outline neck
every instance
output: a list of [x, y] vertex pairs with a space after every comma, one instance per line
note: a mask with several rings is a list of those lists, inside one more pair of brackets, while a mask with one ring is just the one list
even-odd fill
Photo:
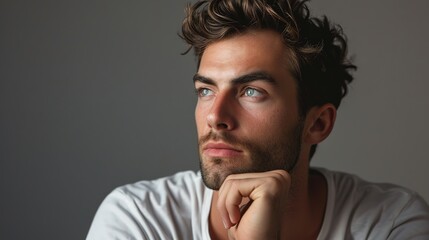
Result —
[[301, 168], [300, 172], [293, 175], [288, 209], [283, 219], [283, 232], [282, 236], [286, 236], [282, 239], [316, 239], [320, 231], [323, 221], [327, 198], [327, 184], [323, 175], [315, 170], [310, 170], [308, 168]]

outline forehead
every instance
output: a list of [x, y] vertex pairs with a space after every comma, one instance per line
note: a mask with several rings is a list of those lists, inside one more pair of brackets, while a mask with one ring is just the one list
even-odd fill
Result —
[[283, 42], [281, 36], [276, 32], [268, 30], [258, 30], [256, 31], [250, 31], [243, 34], [237, 35], [211, 43], [206, 48], [201, 58], [198, 73], [209, 77], [221, 79], [231, 79], [250, 72], [259, 71], [269, 72], [274, 77], [283, 77], [286, 75], [290, 76], [290, 55], [287, 47]]

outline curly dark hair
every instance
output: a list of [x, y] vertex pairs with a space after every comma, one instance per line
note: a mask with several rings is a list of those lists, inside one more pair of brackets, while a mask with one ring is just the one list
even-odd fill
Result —
[[[310, 12], [306, 4], [307, 0], [202, 0], [187, 6], [185, 19], [183, 20], [181, 37], [191, 46], [188, 50], [194, 49], [199, 65], [203, 52], [209, 44], [222, 39], [251, 30], [269, 29], [278, 32], [282, 37], [284, 43], [288, 48], [292, 65], [290, 70], [298, 85], [298, 90], [300, 115], [304, 117], [313, 106], [321, 106], [327, 103], [331, 103], [338, 109], [342, 99], [348, 93], [348, 85], [353, 79], [350, 70], [356, 70], [356, 66], [351, 63], [347, 57], [347, 40], [340, 26], [331, 24], [325, 16], [321, 18], [310, 17]], [[313, 145], [310, 154], [311, 159], [316, 149], [317, 145]]]

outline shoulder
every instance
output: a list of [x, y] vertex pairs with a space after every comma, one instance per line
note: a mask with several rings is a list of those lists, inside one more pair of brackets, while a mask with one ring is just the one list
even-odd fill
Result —
[[377, 183], [364, 180], [358, 176], [351, 174], [323, 169], [322, 172], [327, 180], [329, 186], [335, 196], [335, 202], [351, 202], [363, 207], [378, 206], [382, 202], [391, 206], [405, 206], [412, 202], [419, 200], [424, 201], [416, 192], [401, 186], [389, 183]]
[[141, 181], [119, 187], [112, 191], [104, 200], [100, 206], [95, 216], [88, 235], [88, 239], [108, 239], [108, 236], [120, 239], [176, 239], [184, 236], [192, 238], [192, 226], [195, 220], [202, 208], [205, 200], [207, 190], [202, 182], [200, 174], [190, 171], [176, 173], [171, 176], [148, 181]]
[[349, 232], [354, 238], [362, 238], [381, 239], [398, 235], [391, 239], [402, 239], [410, 234], [429, 236], [429, 208], [426, 202], [414, 191], [394, 184], [384, 183], [375, 183], [366, 181], [355, 175], [341, 172], [330, 171], [325, 169], [318, 169], [325, 177], [328, 184], [328, 202], [326, 214], [332, 217], [326, 216], [325, 220], [342, 227], [334, 231], [340, 231]]
[[186, 171], [182, 172], [179, 172], [173, 175], [153, 180], [148, 180], [140, 181], [135, 183], [129, 184], [117, 188], [111, 193], [126, 196], [135, 200], [146, 201], [150, 201], [154, 198], [159, 200], [166, 196], [171, 197], [187, 198], [194, 194], [200, 194], [204, 190], [204, 186], [202, 182], [200, 174], [192, 171]]

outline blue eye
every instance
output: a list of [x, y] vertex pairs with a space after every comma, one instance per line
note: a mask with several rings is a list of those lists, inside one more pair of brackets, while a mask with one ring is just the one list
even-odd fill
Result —
[[204, 88], [200, 88], [202, 89], [198, 89], [197, 92], [199, 97], [204, 97], [213, 95], [213, 91], [209, 90], [211, 89]]
[[260, 92], [257, 90], [253, 88], [249, 88], [245, 89], [245, 93], [244, 91], [245, 96], [252, 97], [258, 97], [262, 95], [261, 92]]

